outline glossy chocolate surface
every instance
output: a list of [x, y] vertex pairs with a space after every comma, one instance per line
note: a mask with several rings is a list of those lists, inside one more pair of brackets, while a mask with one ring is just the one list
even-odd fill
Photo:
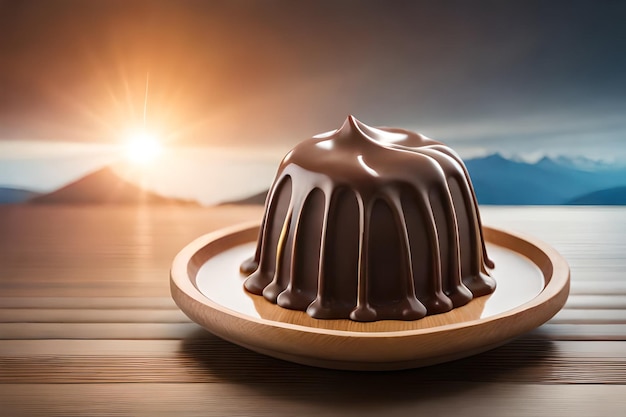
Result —
[[252, 275], [244, 282], [247, 290], [285, 308], [304, 311], [314, 318], [371, 321], [387, 319], [414, 320], [432, 314], [447, 312], [495, 289], [495, 281], [487, 275], [486, 267], [494, 267], [486, 254], [477, 204], [468, 174], [460, 158], [449, 147], [413, 132], [395, 128], [372, 128], [349, 116], [341, 128], [302, 142], [284, 157], [269, 193], [255, 256], [242, 264], [241, 271]]

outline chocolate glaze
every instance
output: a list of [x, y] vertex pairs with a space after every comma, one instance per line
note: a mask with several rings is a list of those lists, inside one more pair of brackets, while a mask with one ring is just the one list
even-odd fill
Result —
[[432, 314], [442, 313], [466, 304], [473, 298], [491, 293], [495, 288], [495, 281], [487, 275], [486, 267], [494, 267], [486, 254], [476, 199], [467, 170], [458, 155], [445, 145], [416, 133], [396, 128], [372, 128], [349, 116], [340, 129], [317, 136], [298, 145], [284, 157], [269, 193], [255, 256], [241, 264], [242, 273], [251, 274], [243, 284], [247, 290], [285, 308], [304, 311], [314, 318], [371, 321], [386, 319], [413, 320]]

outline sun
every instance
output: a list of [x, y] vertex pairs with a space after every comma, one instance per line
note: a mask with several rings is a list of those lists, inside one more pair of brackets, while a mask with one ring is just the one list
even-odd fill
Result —
[[157, 138], [157, 136], [143, 129], [134, 131], [127, 136], [124, 147], [124, 154], [130, 162], [136, 165], [147, 165], [153, 162], [160, 157], [164, 150], [163, 146]]

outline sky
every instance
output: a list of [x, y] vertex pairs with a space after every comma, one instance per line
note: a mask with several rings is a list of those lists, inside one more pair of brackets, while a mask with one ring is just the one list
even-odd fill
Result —
[[593, 158], [626, 160], [626, 1], [397, 1], [264, 0], [204, 1], [0, 1], [0, 169], [36, 153], [75, 153], [111, 157], [128, 129], [144, 124], [173, 147], [236, 148], [244, 152], [282, 154], [304, 138], [339, 127], [348, 113], [373, 126], [394, 126], [415, 130], [452, 145], [468, 156], [493, 152], [524, 155], [557, 154], [581, 155]]

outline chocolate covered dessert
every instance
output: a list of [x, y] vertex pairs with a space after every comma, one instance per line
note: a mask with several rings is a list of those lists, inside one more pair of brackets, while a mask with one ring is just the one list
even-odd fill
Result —
[[269, 192], [255, 256], [241, 265], [242, 273], [251, 274], [244, 283], [245, 289], [285, 308], [304, 311], [312, 317], [322, 319], [348, 319], [365, 322], [388, 319], [397, 320], [415, 320], [431, 314], [442, 313], [466, 304], [474, 298], [494, 292], [495, 282], [486, 272], [494, 264], [487, 258], [476, 199], [467, 170], [455, 152], [441, 143], [404, 129], [368, 127], [350, 115], [340, 129], [317, 136], [298, 145], [285, 156]]

